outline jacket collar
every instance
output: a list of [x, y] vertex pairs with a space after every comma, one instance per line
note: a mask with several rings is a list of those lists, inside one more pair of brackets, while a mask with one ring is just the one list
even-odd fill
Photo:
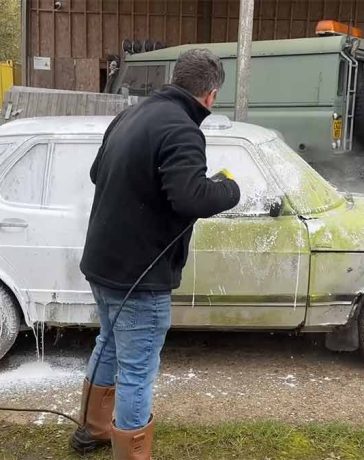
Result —
[[190, 93], [186, 90], [178, 86], [174, 85], [165, 85], [162, 89], [156, 92], [155, 94], [160, 97], [169, 99], [181, 106], [186, 112], [191, 119], [199, 126], [200, 126], [202, 122], [211, 112], [206, 108]]

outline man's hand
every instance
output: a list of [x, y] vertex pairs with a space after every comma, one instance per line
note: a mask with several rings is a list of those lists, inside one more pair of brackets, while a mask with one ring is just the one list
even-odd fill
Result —
[[226, 169], [222, 169], [211, 177], [209, 178], [213, 181], [216, 182], [220, 182], [226, 179], [234, 180], [234, 177], [232, 173]]

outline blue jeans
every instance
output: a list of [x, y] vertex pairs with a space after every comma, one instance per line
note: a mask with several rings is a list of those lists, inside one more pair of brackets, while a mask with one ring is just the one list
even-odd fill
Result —
[[[137, 429], [146, 426], [151, 416], [153, 393], [153, 385], [159, 369], [160, 361], [160, 355], [171, 320], [171, 293], [167, 291], [136, 291], [130, 297], [122, 309], [116, 322], [112, 333], [102, 354], [93, 384], [101, 386], [111, 386], [116, 384], [115, 412], [115, 424], [117, 428], [128, 430]], [[111, 329], [111, 325], [118, 311], [125, 296], [126, 292], [107, 288], [99, 285], [91, 284], [91, 288], [97, 304], [100, 321], [100, 333], [96, 339], [96, 344], [88, 364], [87, 377], [90, 380], [102, 346], [106, 341]]]

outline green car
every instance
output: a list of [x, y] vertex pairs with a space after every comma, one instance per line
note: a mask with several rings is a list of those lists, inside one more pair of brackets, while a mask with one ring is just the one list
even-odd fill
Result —
[[[232, 122], [223, 115], [211, 115], [202, 126], [207, 139], [208, 174], [212, 175], [224, 167], [232, 172], [241, 188], [241, 201], [236, 208], [215, 217], [197, 221], [191, 242], [191, 249], [181, 287], [173, 293], [173, 327], [207, 329], [278, 330], [327, 333], [327, 344], [331, 349], [344, 350], [364, 349], [364, 323], [362, 310], [364, 289], [364, 198], [357, 196], [344, 196], [319, 175], [274, 132], [258, 126]], [[89, 179], [89, 169], [111, 117], [50, 117], [10, 122], [0, 128], [0, 357], [6, 353], [14, 342], [21, 324], [34, 329], [39, 323], [57, 326], [85, 325], [94, 327], [98, 321], [90, 288], [78, 268], [93, 195], [93, 187]]]

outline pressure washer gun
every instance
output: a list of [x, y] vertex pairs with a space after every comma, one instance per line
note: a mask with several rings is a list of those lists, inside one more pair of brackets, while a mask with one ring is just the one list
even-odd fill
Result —
[[234, 180], [234, 177], [232, 173], [226, 169], [222, 169], [212, 176], [211, 175], [210, 179], [215, 182], [220, 182], [226, 179]]

